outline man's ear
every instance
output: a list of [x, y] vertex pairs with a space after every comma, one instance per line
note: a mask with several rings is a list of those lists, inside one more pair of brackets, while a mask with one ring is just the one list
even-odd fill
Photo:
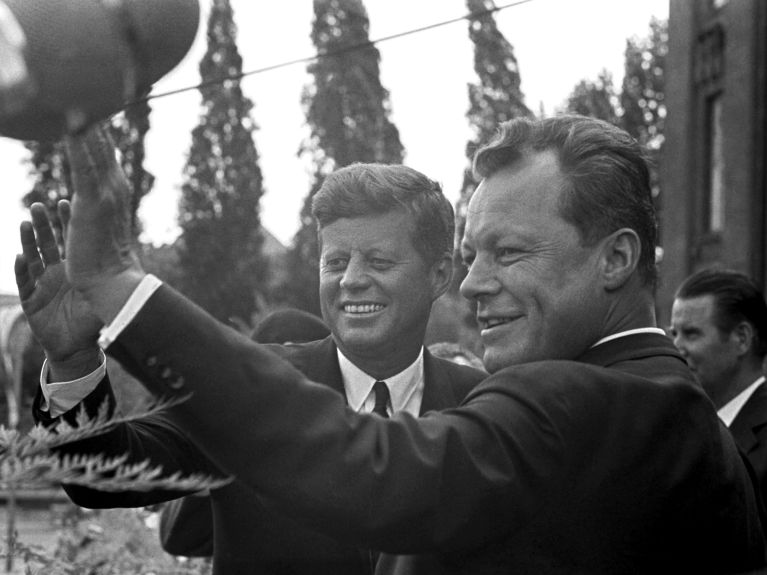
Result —
[[742, 356], [751, 352], [754, 340], [754, 328], [748, 321], [742, 321], [733, 328], [730, 337], [733, 339], [737, 346], [738, 353]]
[[610, 291], [620, 288], [628, 281], [637, 268], [641, 252], [641, 243], [637, 233], [629, 228], [623, 228], [614, 232], [602, 240], [601, 265], [601, 271], [605, 284], [605, 288]]
[[433, 264], [431, 268], [432, 282], [432, 300], [435, 301], [446, 292], [450, 285], [453, 275], [453, 262], [451, 254], [445, 253], [442, 257]]

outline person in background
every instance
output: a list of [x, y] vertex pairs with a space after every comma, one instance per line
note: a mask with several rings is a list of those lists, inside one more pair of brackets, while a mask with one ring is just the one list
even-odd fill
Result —
[[767, 388], [764, 375], [764, 362], [767, 351], [767, 307], [763, 294], [751, 278], [736, 271], [724, 269], [705, 269], [688, 277], [677, 289], [672, 307], [671, 330], [675, 344], [718, 411], [719, 416], [727, 426], [754, 469], [758, 478], [763, 500], [767, 502]]
[[[473, 389], [459, 407], [418, 418], [403, 410], [388, 418], [349, 409], [340, 395], [315, 382], [270, 350], [227, 328], [141, 268], [132, 251], [123, 205], [128, 189], [107, 135], [99, 128], [67, 140], [75, 188], [67, 244], [66, 278], [104, 326], [100, 342], [109, 353], [127, 363], [148, 389], [159, 396], [189, 396], [188, 400], [168, 408], [174, 422], [219, 466], [244, 486], [270, 499], [286, 514], [338, 540], [382, 550], [377, 573], [510, 573], [567, 574], [756, 572], [765, 568], [765, 542], [758, 496], [737, 446], [671, 341], [655, 324], [654, 303], [656, 225], [647, 166], [639, 144], [621, 129], [592, 118], [565, 116], [539, 120], [517, 119], [502, 124], [496, 138], [477, 152], [474, 171], [483, 179], [470, 200], [461, 251], [468, 270], [460, 292], [476, 302], [485, 365], [491, 375]], [[34, 299], [40, 268], [57, 255], [49, 248], [47, 219], [33, 217], [39, 251], [29, 255], [31, 271], [19, 266], [22, 299]], [[385, 307], [385, 302], [329, 298], [355, 328]], [[332, 224], [323, 230], [323, 267], [353, 270], [358, 250], [326, 250]], [[347, 223], [360, 239], [371, 235], [371, 222]], [[374, 258], [376, 266], [394, 265]]]
[[[485, 376], [482, 372], [432, 356], [422, 345], [433, 302], [446, 291], [451, 279], [454, 238], [453, 210], [438, 184], [413, 169], [399, 165], [355, 164], [328, 175], [313, 201], [320, 249], [320, 296], [323, 319], [333, 334], [316, 342], [269, 347], [311, 379], [328, 388], [355, 412], [375, 412], [381, 419], [403, 410], [414, 416], [458, 405], [471, 388]], [[210, 493], [213, 530], [213, 568], [215, 574], [290, 573], [371, 573], [377, 554], [323, 534], [278, 511], [257, 492], [237, 481]], [[24, 256], [17, 267], [20, 296], [32, 328], [48, 352], [36, 416], [48, 425], [61, 417], [73, 418], [81, 403], [92, 412], [106, 398], [115, 403], [103, 365], [83, 380], [84, 372], [75, 372], [80, 360], [98, 360], [97, 332], [86, 312], [73, 324], [56, 315], [62, 263], [52, 249], [37, 250], [32, 225], [21, 226]], [[66, 453], [129, 453], [131, 460], [148, 460], [166, 471], [221, 473], [211, 459], [224, 445], [201, 451], [170, 414], [120, 426], [100, 438], [66, 447]], [[179, 497], [179, 492], [109, 493], [73, 487], [65, 487], [75, 504], [93, 508], [143, 506]], [[168, 551], [196, 556], [206, 545], [206, 536], [194, 531], [183, 537], [183, 528], [163, 532]], [[217, 427], [239, 426], [242, 422], [233, 405], [230, 413], [219, 413]], [[194, 362], [215, 363], [229, 355], [213, 359], [189, 349]], [[38, 228], [45, 217], [44, 207], [37, 205], [30, 210]], [[263, 325], [256, 329], [258, 338], [265, 338], [271, 330]], [[178, 334], [178, 342], [194, 341], [193, 333]], [[240, 456], [251, 461], [255, 454], [247, 449]], [[44, 243], [47, 236], [38, 233], [37, 239]], [[64, 339], [75, 330], [77, 338]]]

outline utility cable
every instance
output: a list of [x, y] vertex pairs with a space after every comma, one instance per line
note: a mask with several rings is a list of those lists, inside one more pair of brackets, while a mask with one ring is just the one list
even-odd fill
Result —
[[375, 46], [380, 43], [427, 31], [466, 20], [474, 20], [513, 7], [528, 3], [535, 0], [517, 0], [517, 1], [474, 12], [458, 17], [386, 36], [373, 40], [369, 40], [349, 45], [338, 49], [263, 67], [254, 70], [212, 79], [193, 86], [171, 90], [157, 94], [151, 94], [138, 101], [147, 101], [166, 97], [223, 83], [227, 81], [239, 80], [245, 77], [263, 73], [299, 64], [306, 64], [324, 58], [332, 57]]

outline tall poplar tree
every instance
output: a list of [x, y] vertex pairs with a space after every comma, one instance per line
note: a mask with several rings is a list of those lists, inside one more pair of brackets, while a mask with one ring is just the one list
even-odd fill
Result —
[[660, 194], [658, 166], [662, 153], [666, 113], [665, 98], [665, 65], [668, 48], [668, 20], [651, 18], [648, 36], [628, 39], [625, 51], [625, 71], [620, 100], [622, 111], [621, 126], [647, 148], [651, 161], [651, 174], [653, 193], [656, 197]]
[[300, 228], [294, 239], [294, 245], [289, 256], [290, 280], [287, 291], [292, 304], [318, 313], [318, 250], [315, 224], [311, 216], [311, 200], [329, 172], [356, 162], [402, 163], [404, 152], [397, 129], [391, 121], [389, 94], [380, 81], [380, 52], [369, 40], [369, 18], [361, 0], [314, 0], [314, 19], [311, 35], [318, 57], [307, 69], [313, 80], [303, 91], [302, 102], [310, 132], [308, 139], [302, 144], [299, 155], [310, 157], [314, 172], [313, 182], [301, 212]]
[[131, 204], [131, 218], [132, 228], [136, 237], [141, 231], [141, 224], [137, 215], [141, 200], [152, 189], [154, 182], [154, 176], [144, 168], [145, 150], [144, 141], [150, 126], [149, 120], [151, 108], [147, 100], [142, 99], [126, 107], [119, 121], [112, 123], [112, 134], [118, 148], [121, 152], [121, 164], [132, 189]]
[[[494, 15], [495, 5], [494, 0], [465, 0], [470, 16], [468, 20], [469, 37], [474, 47], [474, 69], [477, 75], [477, 81], [468, 84], [469, 108], [466, 115], [473, 133], [465, 148], [467, 160], [462, 186], [456, 208], [456, 222], [457, 236], [461, 238], [464, 228], [466, 205], [477, 183], [472, 175], [471, 162], [478, 147], [490, 140], [500, 123], [518, 117], [531, 117], [532, 113], [524, 102], [518, 63], [512, 45], [498, 28]], [[465, 276], [463, 266], [457, 265], [451, 291], [455, 292]], [[460, 259], [456, 252], [456, 260]]]
[[652, 18], [649, 25], [649, 32], [646, 36], [627, 39], [624, 54], [624, 76], [619, 93], [614, 87], [609, 74], [603, 70], [596, 82], [583, 80], [576, 86], [568, 99], [567, 111], [606, 120], [624, 129], [646, 147], [651, 160], [651, 176], [654, 196], [660, 193], [659, 186], [658, 163], [661, 159], [666, 112], [665, 101], [665, 63], [668, 50], [668, 32], [666, 20]]
[[185, 169], [179, 208], [179, 222], [182, 232], [178, 243], [179, 259], [182, 275], [182, 291], [217, 318], [244, 328], [251, 325], [259, 294], [265, 282], [265, 261], [260, 252], [262, 240], [260, 229], [259, 202], [263, 191], [257, 151], [252, 136], [255, 126], [251, 118], [252, 103], [242, 92], [238, 78], [242, 71], [242, 60], [236, 44], [236, 28], [229, 0], [213, 0], [207, 26], [207, 50], [200, 63], [202, 110], [199, 123], [192, 132], [192, 142]]
[[30, 171], [34, 178], [31, 190], [22, 197], [22, 204], [27, 208], [33, 203], [40, 202], [46, 205], [55, 227], [60, 227], [55, 207], [60, 199], [68, 199], [70, 196], [71, 182], [69, 174], [69, 168], [62, 142], [42, 141], [38, 142], [29, 142], [24, 145], [30, 152], [29, 162]]
[[596, 81], [582, 80], [576, 85], [567, 102], [567, 110], [572, 113], [601, 119], [620, 126], [620, 119], [618, 115], [619, 98], [616, 92], [611, 75], [607, 70], [603, 70], [599, 75]]

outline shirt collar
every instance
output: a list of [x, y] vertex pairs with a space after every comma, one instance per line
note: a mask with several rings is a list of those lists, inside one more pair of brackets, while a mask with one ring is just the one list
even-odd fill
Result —
[[[418, 388], [423, 386], [424, 379], [423, 360], [423, 347], [421, 347], [418, 357], [412, 364], [394, 376], [384, 379], [389, 389], [393, 411], [398, 411], [404, 408], [413, 394]], [[371, 394], [373, 386], [376, 380], [355, 365], [337, 348], [338, 360], [347, 400], [349, 406], [356, 411], [360, 411], [367, 397]]]
[[726, 426], [729, 427], [744, 405], [759, 386], [765, 381], [765, 377], [763, 375], [717, 411], [717, 413]]
[[612, 340], [632, 335], [643, 333], [651, 333], [666, 336], [665, 330], [655, 327], [646, 327], [644, 328], [638, 328], [624, 331], [612, 334], [601, 339], [591, 346], [592, 348]]

